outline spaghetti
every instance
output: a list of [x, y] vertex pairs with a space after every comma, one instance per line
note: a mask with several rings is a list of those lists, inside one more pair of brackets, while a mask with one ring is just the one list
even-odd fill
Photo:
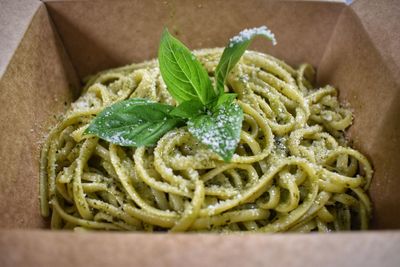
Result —
[[[121, 147], [83, 134], [94, 116], [111, 104], [130, 98], [145, 98], [172, 105], [176, 104], [168, 92], [160, 74], [156, 60], [101, 72], [88, 80], [81, 96], [52, 130], [42, 148], [40, 167], [40, 186], [41, 214], [46, 217], [51, 215], [51, 229], [86, 229], [158, 231], [210, 231], [223, 232], [242, 231], [276, 232], [291, 231], [304, 232], [317, 231], [324, 232], [357, 229], [367, 229], [371, 211], [371, 204], [366, 192], [369, 186], [373, 171], [369, 161], [359, 152], [349, 147], [343, 131], [352, 124], [352, 113], [338, 102], [336, 89], [328, 85], [318, 89], [313, 88], [314, 70], [311, 65], [305, 63], [296, 70], [272, 56], [248, 50], [228, 76], [225, 89], [238, 95], [237, 102], [245, 112], [240, 141], [231, 162], [225, 163], [219, 156], [197, 141], [184, 127], [172, 130], [163, 136], [153, 148], [140, 147], [136, 148]], [[212, 78], [223, 49], [205, 49], [194, 52]]]

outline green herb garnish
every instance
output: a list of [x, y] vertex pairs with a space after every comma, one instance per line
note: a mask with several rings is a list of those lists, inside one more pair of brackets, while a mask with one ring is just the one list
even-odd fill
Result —
[[158, 103], [145, 99], [136, 98], [122, 101], [105, 108], [90, 124], [85, 133], [89, 134], [93, 134], [111, 143], [123, 146], [147, 146], [155, 144], [165, 133], [180, 125], [184, 124], [184, 120], [178, 117], [168, 115], [175, 108], [172, 106]]
[[159, 66], [162, 77], [167, 86], [168, 90], [175, 100], [179, 103], [192, 100], [198, 100], [205, 105], [215, 98], [215, 93], [212, 86], [211, 81], [206, 71], [191, 51], [165, 29], [162, 35], [159, 48], [158, 55]]
[[215, 71], [216, 85], [214, 89], [206, 71], [191, 51], [165, 29], [162, 35], [158, 55], [160, 71], [169, 92], [178, 103], [177, 107], [153, 102], [145, 99], [131, 99], [122, 101], [104, 109], [90, 124], [84, 133], [95, 135], [111, 143], [123, 146], [153, 146], [167, 132], [176, 127], [187, 124], [189, 132], [202, 143], [206, 145], [222, 157], [224, 161], [230, 161], [240, 139], [240, 134], [243, 118], [243, 112], [240, 106], [235, 102], [236, 94], [224, 93], [224, 85], [227, 76], [242, 56], [254, 37], [263, 36], [276, 43], [274, 35], [265, 26], [243, 31], [229, 41], [228, 45], [224, 50], [219, 63]]
[[240, 139], [240, 135], [243, 117], [243, 111], [237, 103], [226, 102], [221, 104], [218, 108], [213, 111], [203, 114], [194, 118], [190, 118], [187, 124], [190, 133], [204, 144], [208, 145], [214, 151], [222, 157], [225, 161], [229, 161], [232, 157], [235, 150]]

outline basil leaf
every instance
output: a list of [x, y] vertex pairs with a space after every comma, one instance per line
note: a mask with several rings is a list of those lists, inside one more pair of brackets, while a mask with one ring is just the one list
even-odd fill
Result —
[[227, 104], [231, 103], [236, 99], [237, 95], [236, 93], [225, 93], [225, 92], [222, 94], [218, 96], [220, 97], [215, 98], [212, 102], [207, 105], [207, 109], [214, 111], [221, 105], [226, 103]]
[[224, 86], [226, 78], [229, 73], [240, 59], [243, 54], [250, 44], [253, 38], [257, 36], [262, 36], [272, 41], [273, 45], [276, 45], [276, 40], [274, 34], [265, 26], [256, 28], [243, 30], [236, 37], [231, 38], [227, 46], [224, 50], [220, 60], [215, 70], [216, 84], [218, 94], [221, 95], [224, 91]]
[[170, 115], [183, 118], [187, 118], [186, 119], [195, 117], [199, 115], [205, 111], [205, 106], [198, 100], [190, 100], [182, 103], [177, 107], [170, 112]]
[[180, 103], [191, 100], [199, 100], [204, 104], [206, 104], [212, 100], [216, 95], [207, 72], [188, 48], [183, 45], [180, 41], [175, 38], [165, 29], [162, 36], [158, 53], [159, 66], [162, 77], [167, 86], [168, 90], [176, 101]]
[[106, 108], [94, 118], [84, 134], [93, 134], [111, 143], [123, 146], [143, 146], [154, 145], [165, 133], [174, 128], [184, 121], [168, 114], [174, 107], [168, 105], [156, 103], [145, 99], [131, 99], [119, 102], [111, 106]]
[[231, 103], [236, 99], [237, 95], [236, 93], [225, 93], [221, 95], [220, 95], [215, 105], [215, 107], [218, 107], [223, 104], [227, 104]]
[[223, 103], [211, 114], [207, 114], [201, 115], [195, 118], [190, 118], [187, 124], [189, 132], [201, 142], [209, 147], [223, 158], [224, 161], [229, 161], [232, 157], [239, 141], [243, 118], [243, 111], [237, 103]]

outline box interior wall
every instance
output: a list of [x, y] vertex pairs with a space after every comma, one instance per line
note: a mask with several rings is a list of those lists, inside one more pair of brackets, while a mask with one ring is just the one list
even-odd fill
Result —
[[400, 140], [398, 136], [400, 121], [397, 117], [400, 111], [399, 83], [394, 79], [397, 66], [388, 52], [370, 38], [377, 32], [368, 25], [370, 16], [362, 7], [372, 1], [360, 1], [351, 6], [336, 3], [250, 0], [252, 1], [201, 1], [195, 5], [188, 1], [50, 1], [40, 5], [7, 68], [0, 82], [1, 93], [0, 98], [1, 127], [0, 166], [2, 172], [0, 182], [0, 210], [3, 216], [0, 222], [0, 229], [47, 228], [47, 223], [40, 217], [38, 203], [38, 161], [40, 144], [49, 127], [56, 121], [54, 115], [61, 114], [69, 103], [79, 95], [80, 80], [87, 75], [103, 69], [155, 58], [162, 28], [166, 24], [173, 33], [191, 48], [224, 46], [228, 38], [244, 28], [267, 24], [277, 35], [278, 45], [274, 48], [263, 40], [257, 40], [251, 48], [280, 58], [293, 65], [308, 61], [318, 69], [318, 85], [329, 83], [339, 88], [341, 100], [349, 102], [354, 111], [355, 121], [349, 132], [355, 146], [372, 160], [375, 171], [370, 193], [374, 206], [373, 229], [400, 229], [400, 216], [394, 211], [400, 200], [399, 156]]

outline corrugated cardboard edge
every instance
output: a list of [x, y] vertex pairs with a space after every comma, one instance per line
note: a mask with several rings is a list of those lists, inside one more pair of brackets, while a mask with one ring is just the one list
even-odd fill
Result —
[[31, 22], [31, 20], [41, 4], [38, 0], [16, 0], [14, 1], [0, 1], [0, 38], [1, 42], [0, 51], [0, 78], [4, 74], [11, 59], [13, 55]]
[[0, 254], [0, 265], [4, 267], [13, 266], [40, 266], [45, 267], [64, 266], [94, 266], [98, 267], [107, 266], [189, 266], [193, 267], [202, 266], [266, 266], [272, 264], [276, 267], [285, 266], [322, 266], [326, 267], [335, 266], [397, 266], [400, 261], [400, 232], [369, 232], [361, 235], [355, 232], [320, 235], [309, 234], [267, 235], [252, 234], [216, 235], [176, 234], [172, 235], [160, 234], [90, 233], [54, 232], [32, 231], [27, 232], [17, 231], [0, 231], [0, 248], [4, 248]]

